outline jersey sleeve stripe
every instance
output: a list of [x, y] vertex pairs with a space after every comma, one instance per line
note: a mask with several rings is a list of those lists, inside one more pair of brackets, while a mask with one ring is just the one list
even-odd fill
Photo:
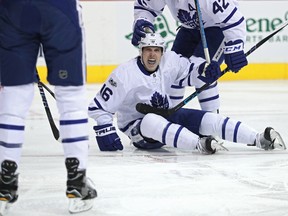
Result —
[[241, 24], [244, 20], [244, 17], [242, 17], [239, 21], [228, 26], [221, 28], [223, 32], [224, 31], [227, 30]]
[[186, 88], [184, 86], [172, 85], [171, 88], [174, 89], [181, 89]]
[[153, 15], [155, 17], [157, 17], [157, 14], [154, 12], [145, 8], [137, 6], [136, 7], [135, 5], [134, 10], [143, 10], [147, 11]]
[[229, 15], [223, 22], [223, 23], [227, 23], [233, 16], [236, 12], [237, 10], [236, 6], [231, 13]]
[[[209, 85], [209, 87], [204, 90], [206, 90], [216, 87], [218, 83], [216, 81], [213, 85]], [[199, 90], [201, 88], [196, 88], [196, 90]]]

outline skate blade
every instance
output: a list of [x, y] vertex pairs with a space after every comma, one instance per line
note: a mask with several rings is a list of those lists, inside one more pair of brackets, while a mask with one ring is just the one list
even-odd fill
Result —
[[286, 150], [286, 146], [284, 142], [284, 141], [281, 136], [278, 132], [273, 130], [272, 132], [271, 130], [270, 136], [273, 141], [274, 148], [280, 149], [282, 150]]
[[76, 213], [87, 211], [91, 209], [93, 207], [94, 199], [91, 199], [83, 200], [80, 198], [70, 198], [69, 201], [68, 209], [71, 214]]
[[5, 216], [7, 213], [11, 204], [6, 201], [0, 200], [0, 216]]

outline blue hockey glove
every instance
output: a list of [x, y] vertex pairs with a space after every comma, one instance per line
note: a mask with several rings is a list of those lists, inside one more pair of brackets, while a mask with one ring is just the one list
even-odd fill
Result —
[[133, 36], [131, 42], [134, 46], [138, 46], [141, 40], [141, 38], [143, 38], [145, 37], [147, 32], [145, 32], [145, 28], [148, 27], [151, 31], [155, 32], [154, 27], [154, 25], [150, 22], [144, 19], [138, 19], [135, 24], [134, 27]]
[[99, 126], [94, 126], [93, 128], [95, 131], [96, 135], [96, 139], [100, 150], [103, 151], [112, 151], [123, 150], [123, 146], [119, 137], [116, 132], [116, 130], [114, 126], [111, 125], [113, 124], [107, 124]]
[[236, 73], [242, 68], [248, 64], [248, 62], [243, 50], [244, 48], [244, 44], [242, 40], [237, 40], [233, 42], [231, 41], [225, 43], [224, 53], [225, 61], [226, 64], [230, 70]]
[[[206, 62], [202, 63], [199, 67], [198, 73], [201, 74], [197, 77], [201, 80], [206, 83], [208, 83], [210, 84], [214, 82], [222, 75], [220, 67], [218, 63], [219, 62], [214, 61], [210, 61], [212, 62], [205, 68]], [[203, 75], [204, 72], [204, 77]]]

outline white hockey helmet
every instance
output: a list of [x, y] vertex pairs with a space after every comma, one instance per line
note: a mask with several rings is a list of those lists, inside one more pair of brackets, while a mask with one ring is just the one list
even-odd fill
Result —
[[157, 47], [161, 47], [164, 53], [166, 47], [165, 42], [161, 35], [157, 33], [146, 33], [146, 37], [141, 39], [141, 40], [139, 44], [139, 51], [141, 56], [142, 50], [145, 47], [151, 47], [149, 46]]

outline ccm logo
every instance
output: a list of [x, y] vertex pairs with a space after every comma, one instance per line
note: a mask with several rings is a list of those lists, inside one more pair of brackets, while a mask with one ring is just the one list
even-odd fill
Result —
[[226, 54], [232, 53], [240, 51], [244, 49], [244, 47], [243, 43], [238, 43], [240, 44], [237, 44], [229, 46], [225, 46], [224, 51], [225, 55]]

